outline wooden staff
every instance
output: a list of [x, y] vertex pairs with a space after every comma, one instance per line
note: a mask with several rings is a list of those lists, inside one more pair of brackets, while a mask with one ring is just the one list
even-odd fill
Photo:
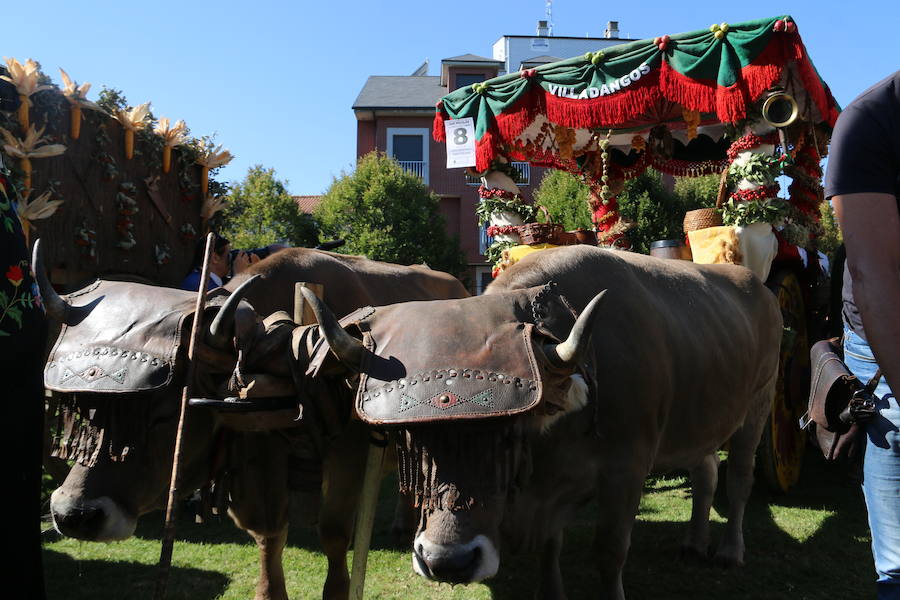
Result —
[[185, 428], [186, 414], [195, 372], [195, 364], [194, 357], [202, 320], [203, 310], [205, 306], [209, 279], [209, 260], [215, 236], [210, 232], [207, 237], [199, 287], [196, 301], [188, 354], [189, 360], [185, 384], [183, 388], [178, 426], [176, 436], [171, 477], [167, 505], [166, 516], [155, 591], [153, 600], [161, 600], [165, 597], [173, 550], [175, 533], [175, 521], [177, 509], [177, 497], [181, 481], [182, 442]]
[[377, 502], [382, 469], [386, 451], [387, 439], [383, 433], [372, 430], [370, 434], [370, 441], [362, 494], [358, 508], [351, 576], [350, 583], [350, 600], [363, 600], [363, 594], [367, 562]]

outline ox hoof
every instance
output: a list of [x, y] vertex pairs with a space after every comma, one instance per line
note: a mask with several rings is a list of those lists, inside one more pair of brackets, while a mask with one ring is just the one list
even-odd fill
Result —
[[717, 566], [726, 569], [738, 568], [744, 566], [744, 562], [741, 558], [725, 553], [717, 553], [713, 558], [713, 563]]
[[679, 551], [679, 559], [685, 562], [708, 563], [710, 558], [710, 552], [708, 548], [703, 548], [703, 549], [690, 545], [681, 545]]

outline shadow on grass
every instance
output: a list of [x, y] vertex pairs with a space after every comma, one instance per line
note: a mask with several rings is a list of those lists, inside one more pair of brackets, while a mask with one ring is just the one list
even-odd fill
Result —
[[[874, 598], [874, 577], [864, 505], [857, 484], [849, 479], [840, 466], [825, 465], [821, 458], [810, 455], [798, 486], [787, 495], [773, 496], [758, 482], [748, 505], [744, 521], [745, 563], [743, 567], [726, 569], [695, 559], [679, 559], [679, 546], [686, 527], [684, 522], [638, 520], [633, 530], [631, 549], [624, 573], [625, 592], [629, 600], [719, 600], [823, 600], [837, 598], [852, 600]], [[596, 598], [599, 577], [592, 559], [592, 520], [602, 507], [594, 503], [582, 511], [568, 530], [560, 562], [569, 600]], [[532, 597], [538, 583], [538, 563], [536, 555], [516, 555], [506, 552], [503, 557], [499, 574], [487, 583], [495, 600], [518, 600]], [[714, 509], [721, 515], [727, 515], [726, 472], [723, 464]], [[812, 523], [805, 532], [802, 523], [785, 523], [806, 519], [797, 508], [821, 511], [818, 524]], [[654, 495], [689, 487], [684, 482], [668, 481], [652, 489]], [[714, 545], [724, 533], [724, 523], [712, 523], [711, 540]]]
[[[75, 560], [66, 554], [45, 549], [43, 555], [47, 599], [84, 600], [119, 599], [126, 598], [137, 600], [152, 598], [155, 588], [157, 572], [156, 566], [132, 562], [101, 560]], [[191, 568], [173, 567], [169, 573], [166, 600], [212, 600], [221, 596], [228, 586], [230, 579], [221, 573]]]

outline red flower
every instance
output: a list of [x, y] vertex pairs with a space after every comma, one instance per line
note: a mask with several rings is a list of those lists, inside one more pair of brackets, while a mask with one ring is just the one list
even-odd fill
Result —
[[17, 265], [12, 265], [6, 273], [6, 277], [14, 287], [18, 287], [22, 283], [24, 276], [21, 268]]

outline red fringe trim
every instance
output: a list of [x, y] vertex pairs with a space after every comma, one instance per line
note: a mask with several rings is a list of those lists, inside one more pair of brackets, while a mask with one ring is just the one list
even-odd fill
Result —
[[823, 120], [827, 122], [829, 127], [833, 128], [839, 115], [836, 102], [827, 86], [822, 83], [808, 56], [798, 32], [791, 35], [792, 48], [800, 77], [808, 94], [816, 105]]
[[512, 143], [533, 121], [543, 108], [542, 101], [542, 90], [538, 87], [533, 87], [526, 92], [509, 110], [497, 116], [497, 128], [502, 139]]
[[638, 84], [633, 84], [624, 90], [611, 95], [597, 98], [579, 100], [555, 96], [545, 91], [543, 95], [547, 118], [554, 123], [575, 128], [602, 127], [605, 123], [610, 125], [627, 121], [649, 110], [661, 97], [659, 86], [659, 74], [654, 71], [643, 77]]

